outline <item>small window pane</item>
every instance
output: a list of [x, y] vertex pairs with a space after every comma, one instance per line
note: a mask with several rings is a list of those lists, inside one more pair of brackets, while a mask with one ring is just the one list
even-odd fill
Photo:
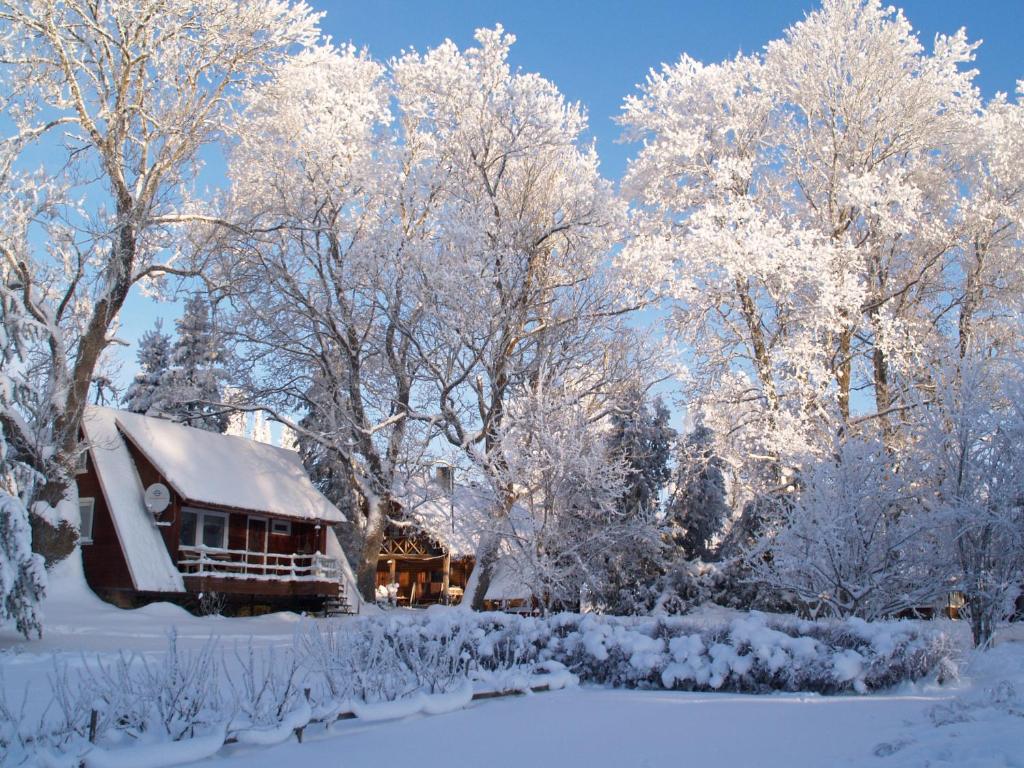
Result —
[[282, 520], [273, 520], [271, 524], [272, 526], [272, 532], [275, 534], [289, 535], [291, 532], [291, 525], [290, 521]]
[[92, 543], [93, 535], [94, 498], [80, 498], [79, 504], [81, 524], [80, 529], [80, 539], [81, 543]]
[[185, 511], [182, 514], [182, 520], [180, 532], [179, 542], [181, 546], [196, 546], [196, 541], [197, 525], [198, 517], [196, 513]]
[[203, 516], [203, 526], [202, 541], [204, 546], [214, 548], [225, 548], [226, 532], [226, 520], [224, 516], [207, 514]]

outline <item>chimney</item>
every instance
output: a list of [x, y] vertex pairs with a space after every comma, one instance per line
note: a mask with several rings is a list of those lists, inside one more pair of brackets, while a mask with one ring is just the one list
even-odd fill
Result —
[[438, 464], [435, 468], [435, 481], [440, 488], [449, 494], [453, 493], [454, 487], [454, 467], [444, 464]]

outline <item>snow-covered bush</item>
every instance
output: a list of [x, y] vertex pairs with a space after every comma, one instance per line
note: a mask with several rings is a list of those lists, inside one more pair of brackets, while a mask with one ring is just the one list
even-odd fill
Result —
[[227, 605], [227, 597], [224, 593], [213, 591], [208, 591], [199, 594], [198, 615], [203, 616], [218, 615], [222, 615]]
[[752, 567], [752, 579], [780, 593], [793, 595], [803, 612], [813, 616], [856, 617], [875, 620], [932, 604], [941, 598], [949, 582], [935, 565], [943, 546], [936, 539], [934, 517], [923, 510], [921, 484], [907, 479], [907, 473], [896, 470], [881, 438], [858, 437], [837, 441], [830, 457], [809, 465], [800, 478], [800, 492], [793, 500], [781, 524], [766, 532], [747, 557]]
[[167, 654], [158, 662], [139, 654], [121, 654], [111, 663], [98, 659], [95, 664], [86, 664], [76, 680], [64, 675], [62, 684], [88, 693], [90, 707], [98, 712], [96, 740], [101, 741], [109, 736], [111, 741], [118, 742], [127, 738], [147, 742], [184, 740], [214, 730], [228, 719], [233, 703], [221, 686], [219, 648], [213, 639], [194, 652], [180, 650], [175, 633], [171, 632]]
[[236, 648], [234, 653], [235, 667], [240, 671], [228, 677], [236, 713], [230, 730], [276, 727], [292, 713], [306, 706], [302, 689], [303, 672], [294, 649], [277, 650], [272, 647], [264, 653], [257, 653], [250, 642], [244, 652]]
[[397, 605], [398, 589], [399, 585], [396, 583], [390, 583], [376, 586], [375, 597], [377, 605], [381, 607], [394, 607]]
[[726, 611], [682, 617], [622, 617], [564, 614], [544, 618], [439, 611], [432, 615], [365, 622], [336, 634], [356, 664], [373, 660], [390, 644], [394, 649], [384, 674], [359, 670], [359, 696], [394, 697], [395, 681], [387, 678], [401, 668], [400, 680], [409, 686], [407, 695], [441, 679], [447, 691], [458, 685], [460, 673], [489, 678], [506, 673], [531, 674], [547, 663], [562, 664], [583, 682], [625, 687], [761, 692], [778, 691], [812, 691], [827, 694], [875, 690], [933, 675], [947, 677], [954, 673], [953, 644], [942, 625], [908, 621], [868, 623], [858, 619], [806, 621], [787, 616]]
[[617, 686], [693, 690], [726, 690], [759, 693], [771, 691], [812, 691], [826, 694], [877, 689], [947, 670], [951, 647], [943, 632], [908, 623], [870, 625], [856, 620], [842, 622], [809, 622], [755, 613], [708, 621], [704, 619], [668, 618], [610, 622], [593, 616], [561, 625], [562, 661], [583, 680]]
[[215, 752], [224, 742], [226, 725], [237, 705], [234, 698], [227, 695], [222, 685], [219, 645], [212, 639], [195, 652], [181, 650], [172, 632], [166, 654], [159, 659], [124, 652], [112, 660], [86, 659], [75, 670], [65, 663], [56, 663], [49, 677], [50, 699], [40, 711], [26, 706], [28, 696], [16, 707], [5, 696], [0, 698], [0, 753], [3, 765], [78, 764], [89, 766], [171, 764], [199, 759]]

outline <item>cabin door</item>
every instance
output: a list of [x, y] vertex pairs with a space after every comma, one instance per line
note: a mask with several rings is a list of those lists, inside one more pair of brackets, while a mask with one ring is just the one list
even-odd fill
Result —
[[260, 575], [266, 575], [268, 532], [268, 522], [266, 518], [254, 517], [248, 517], [247, 523], [246, 558], [249, 572], [254, 572]]

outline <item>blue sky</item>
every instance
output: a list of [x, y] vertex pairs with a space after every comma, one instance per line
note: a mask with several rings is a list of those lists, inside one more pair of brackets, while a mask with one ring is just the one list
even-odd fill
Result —
[[[375, 58], [385, 60], [412, 46], [423, 51], [449, 38], [462, 47], [472, 45], [474, 29], [499, 23], [519, 38], [512, 52], [513, 66], [547, 76], [569, 99], [583, 103], [589, 111], [591, 135], [596, 140], [605, 177], [619, 181], [633, 147], [617, 143], [619, 130], [613, 121], [625, 96], [634, 92], [651, 67], [676, 60], [684, 52], [704, 62], [720, 61], [741, 52], [756, 52], [817, 4], [808, 0], [658, 0], [642, 1], [585, 0], [494, 2], [463, 0], [372, 0], [331, 2], [310, 0], [312, 5], [327, 12], [322, 28], [335, 40], [367, 47]], [[1024, 78], [1024, 0], [906, 0], [899, 4], [928, 49], [936, 32], [950, 33], [965, 25], [971, 40], [983, 40], [975, 65], [981, 72], [976, 82], [987, 99], [999, 91], [1013, 92], [1017, 79]], [[133, 344], [158, 316], [165, 316], [165, 329], [173, 328], [172, 319], [180, 312], [176, 305], [158, 305], [135, 294], [124, 309], [121, 337]], [[133, 346], [119, 352], [124, 364], [120, 379], [129, 382], [135, 370]]]

